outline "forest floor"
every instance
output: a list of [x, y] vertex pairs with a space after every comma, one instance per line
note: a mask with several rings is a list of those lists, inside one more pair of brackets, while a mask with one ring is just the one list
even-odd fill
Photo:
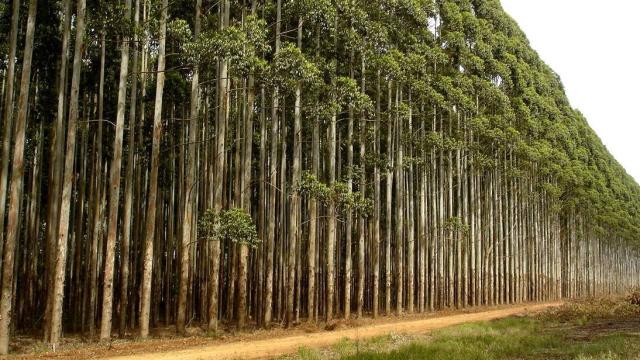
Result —
[[32, 337], [18, 337], [12, 347], [12, 359], [37, 359], [48, 358], [63, 359], [112, 358], [122, 360], [147, 359], [261, 359], [305, 352], [309, 349], [319, 349], [337, 344], [353, 343], [358, 345], [362, 341], [387, 337], [420, 335], [434, 330], [461, 324], [494, 320], [517, 315], [530, 315], [551, 308], [559, 306], [563, 303], [529, 304], [441, 311], [433, 313], [382, 317], [375, 320], [368, 318], [355, 320], [333, 322], [328, 326], [324, 324], [313, 325], [304, 323], [289, 329], [279, 327], [269, 330], [254, 329], [236, 333], [228, 333], [217, 336], [206, 336], [192, 328], [193, 335], [188, 337], [178, 337], [172, 334], [174, 327], [158, 330], [153, 339], [142, 341], [133, 339], [115, 340], [108, 344], [90, 343], [84, 339], [69, 337], [54, 354], [41, 343], [34, 341]]
[[549, 308], [536, 314], [525, 316], [512, 316], [501, 319], [463, 324], [419, 334], [394, 334], [358, 341], [346, 339], [322, 349], [303, 347], [295, 354], [284, 356], [279, 360], [408, 360], [412, 359], [429, 360], [461, 360], [465, 359], [484, 360], [546, 360], [550, 359], [571, 360], [640, 360], [640, 291], [634, 297], [597, 298], [569, 301], [559, 307]]

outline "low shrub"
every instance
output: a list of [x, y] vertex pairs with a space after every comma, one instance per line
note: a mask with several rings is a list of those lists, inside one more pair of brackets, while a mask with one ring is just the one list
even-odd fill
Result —
[[623, 297], [594, 297], [585, 299], [569, 301], [558, 307], [550, 309], [540, 314], [540, 317], [545, 320], [554, 320], [562, 322], [574, 322], [583, 325], [594, 320], [603, 320], [626, 319], [632, 316], [640, 316], [640, 292], [636, 292], [627, 299]]
[[631, 304], [636, 306], [640, 306], [640, 288], [636, 288], [638, 289], [634, 289], [631, 293], [627, 298], [627, 301]]

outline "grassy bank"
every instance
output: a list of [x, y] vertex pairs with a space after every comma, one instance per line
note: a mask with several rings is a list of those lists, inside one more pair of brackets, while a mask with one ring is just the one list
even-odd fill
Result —
[[581, 360], [602, 359], [640, 359], [640, 306], [632, 303], [629, 298], [606, 298], [571, 302], [559, 308], [550, 310], [533, 317], [515, 317], [494, 321], [452, 327], [421, 336], [392, 335], [360, 342], [346, 340], [330, 348], [321, 350], [301, 349], [294, 359], [309, 360], [313, 359], [370, 360], [390, 360], [429, 359], [447, 360], [478, 359], [577, 359]]

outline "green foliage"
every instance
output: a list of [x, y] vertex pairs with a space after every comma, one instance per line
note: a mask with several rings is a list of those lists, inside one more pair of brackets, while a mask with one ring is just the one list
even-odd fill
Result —
[[[290, 7], [293, 12], [299, 16], [303, 21], [319, 27], [322, 32], [330, 32], [334, 30], [335, 18], [337, 16], [336, 9], [330, 0], [297, 0], [285, 4], [287, 5], [286, 10]], [[284, 12], [289, 14], [288, 10]]]
[[293, 89], [298, 82], [311, 83], [319, 82], [320, 71], [312, 62], [308, 60], [298, 47], [290, 43], [288, 43], [275, 54], [274, 60], [271, 69], [273, 78], [275, 83], [286, 89]]
[[301, 194], [317, 200], [323, 204], [328, 205], [332, 199], [337, 209], [342, 211], [349, 210], [353, 210], [366, 217], [372, 213], [373, 207], [373, 200], [363, 197], [361, 193], [350, 191], [346, 183], [342, 182], [336, 182], [331, 186], [321, 182], [312, 174], [308, 172], [303, 172], [301, 179], [296, 190]]
[[244, 74], [251, 70], [264, 71], [268, 63], [259, 55], [269, 50], [269, 46], [266, 40], [267, 29], [265, 20], [249, 15], [242, 24], [234, 24], [221, 31], [211, 31], [201, 34], [197, 41], [192, 41], [184, 44], [184, 56], [187, 62], [202, 65], [213, 65], [217, 60], [224, 59], [229, 61], [232, 71], [239, 74]]
[[129, 37], [133, 35], [132, 19], [127, 18], [126, 13], [126, 8], [124, 2], [98, 2], [97, 6], [90, 11], [91, 16], [88, 16], [87, 25], [87, 29], [95, 28], [99, 29], [99, 32], [109, 33], [112, 36], [116, 35], [129, 36]]
[[327, 203], [331, 195], [331, 189], [325, 184], [319, 181], [316, 176], [307, 171], [302, 173], [301, 180], [298, 184], [298, 188], [295, 190], [304, 195], [313, 198], [324, 203]]
[[443, 228], [447, 230], [460, 232], [461, 233], [465, 235], [469, 234], [470, 229], [468, 224], [463, 223], [463, 220], [459, 217], [452, 217], [448, 219], [443, 223]]
[[373, 111], [373, 105], [370, 98], [364, 93], [362, 93], [358, 84], [355, 80], [347, 77], [337, 77], [335, 80], [333, 90], [333, 95], [337, 106], [344, 107], [351, 106], [355, 112], [360, 112]]
[[228, 210], [224, 210], [217, 214], [211, 209], [206, 210], [199, 220], [198, 231], [199, 236], [206, 241], [214, 241], [229, 240], [235, 243], [247, 244], [251, 247], [257, 247], [261, 241], [258, 237], [256, 228], [250, 215], [243, 209], [233, 208]]
[[170, 21], [167, 25], [167, 34], [170, 39], [174, 41], [181, 42], [185, 42], [190, 41], [192, 37], [192, 33], [189, 25], [186, 20], [182, 19], [177, 19]]

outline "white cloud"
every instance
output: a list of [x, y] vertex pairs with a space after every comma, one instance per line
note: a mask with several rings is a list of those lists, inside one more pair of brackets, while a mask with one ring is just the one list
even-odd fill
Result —
[[503, 7], [518, 23], [527, 36], [533, 48], [540, 54], [541, 58], [559, 74], [572, 105], [583, 113], [609, 150], [633, 177], [640, 183], [640, 111], [634, 107], [640, 105], [640, 22], [636, 19], [640, 13], [640, 1], [634, 0], [501, 0]]

